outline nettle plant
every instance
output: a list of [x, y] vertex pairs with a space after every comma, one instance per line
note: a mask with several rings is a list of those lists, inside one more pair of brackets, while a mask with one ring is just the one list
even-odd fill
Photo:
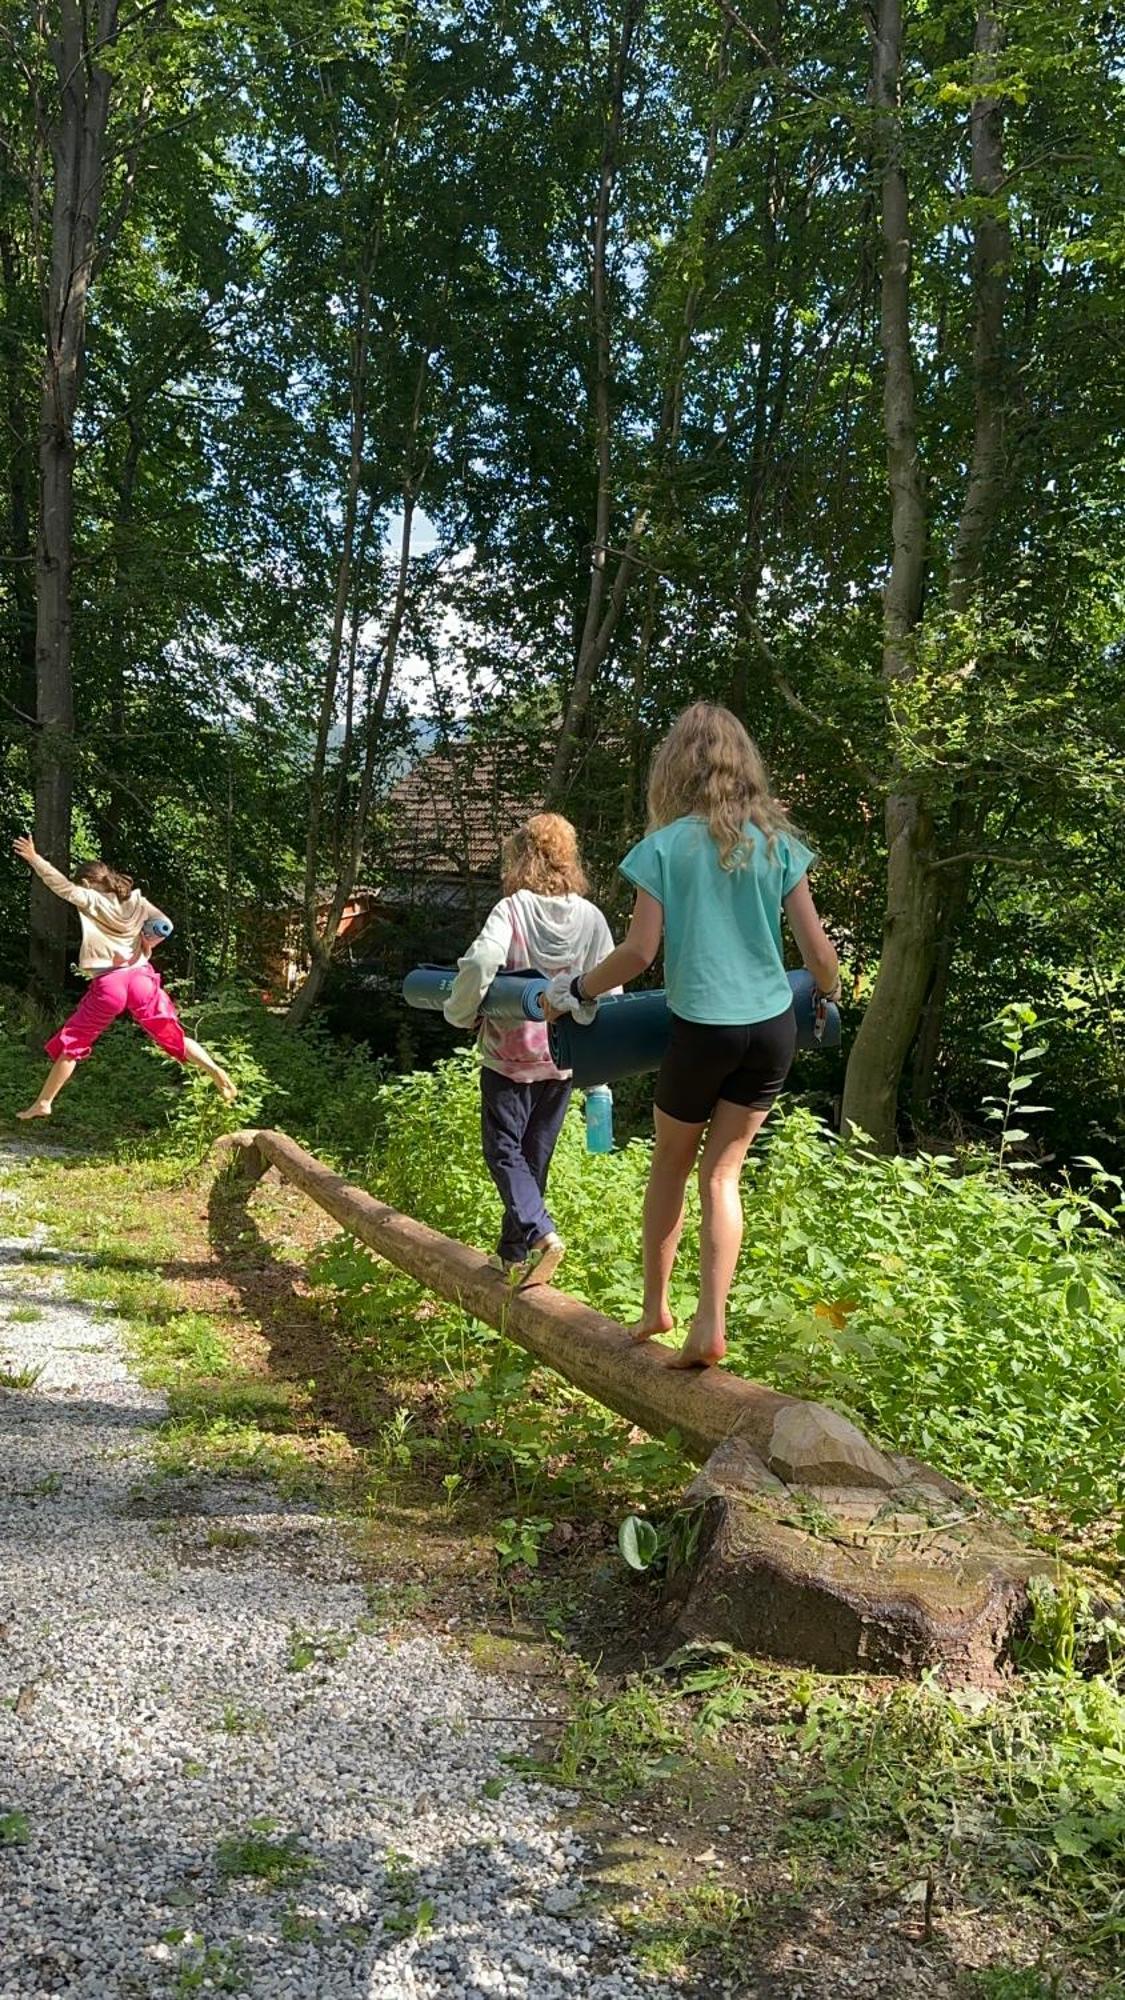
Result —
[[1012, 1159], [1012, 1149], [1026, 1143], [1031, 1135], [1017, 1120], [1047, 1113], [1054, 1107], [1027, 1101], [1041, 1072], [1026, 1067], [1046, 1054], [1048, 1045], [1044, 1040], [1030, 1047], [1029, 1040], [1042, 1027], [1035, 1007], [1025, 1002], [1016, 1002], [1006, 1006], [991, 1024], [1007, 1054], [1006, 1058], [984, 1058], [985, 1066], [998, 1072], [1004, 1083], [1004, 1095], [988, 1094], [982, 1101], [985, 1119], [998, 1127], [997, 1164], [1011, 1172], [1025, 1172], [1037, 1165], [1033, 1159]]

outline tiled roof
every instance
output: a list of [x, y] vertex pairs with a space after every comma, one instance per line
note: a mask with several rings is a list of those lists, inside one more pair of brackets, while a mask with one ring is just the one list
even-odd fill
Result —
[[498, 743], [466, 741], [432, 752], [396, 783], [386, 799], [381, 815], [385, 829], [379, 859], [388, 876], [402, 881], [437, 877], [498, 876], [500, 842], [522, 818], [542, 806], [542, 750], [514, 736]]

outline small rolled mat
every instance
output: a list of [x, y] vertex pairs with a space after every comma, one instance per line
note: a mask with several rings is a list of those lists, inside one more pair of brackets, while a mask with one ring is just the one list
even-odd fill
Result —
[[[571, 1071], [577, 1087], [611, 1083], [655, 1070], [660, 1064], [671, 1033], [671, 1015], [662, 990], [602, 999], [594, 1023], [581, 1027], [569, 1015], [552, 1024], [549, 1031], [552, 1059], [560, 1069]], [[821, 1039], [815, 1036], [815, 983], [806, 971], [789, 973], [797, 1020], [797, 1050], [832, 1049], [840, 1044], [841, 1028], [838, 1009], [829, 1003]]]
[[[542, 975], [521, 971], [496, 976], [482, 1000], [481, 1012], [493, 1019], [504, 1021], [544, 1020], [538, 997], [548, 983]], [[420, 1011], [441, 1012], [451, 992], [456, 975], [456, 967], [425, 965], [412, 970], [403, 981], [402, 996], [408, 1005]]]

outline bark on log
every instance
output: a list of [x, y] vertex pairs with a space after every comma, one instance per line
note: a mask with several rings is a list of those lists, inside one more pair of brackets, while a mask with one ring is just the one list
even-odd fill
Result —
[[887, 1490], [899, 1482], [895, 1465], [837, 1412], [716, 1370], [689, 1373], [669, 1367], [670, 1352], [656, 1343], [634, 1344], [623, 1327], [562, 1292], [544, 1286], [514, 1293], [483, 1255], [378, 1202], [368, 1191], [350, 1185], [285, 1135], [271, 1130], [236, 1134], [226, 1144], [255, 1151], [361, 1241], [437, 1294], [458, 1304], [555, 1369], [578, 1388], [658, 1438], [675, 1429], [688, 1456], [702, 1464], [720, 1443], [733, 1436], [746, 1440], [779, 1478]]

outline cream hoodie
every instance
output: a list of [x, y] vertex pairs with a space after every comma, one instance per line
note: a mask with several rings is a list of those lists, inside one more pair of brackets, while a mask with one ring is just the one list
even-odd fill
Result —
[[[458, 974], [444, 1008], [445, 1019], [453, 1026], [468, 1030], [477, 1018], [484, 993], [500, 971], [528, 970], [550, 977], [562, 971], [574, 975], [591, 970], [613, 950], [613, 938], [603, 914], [592, 902], [576, 894], [544, 896], [522, 889], [496, 904], [477, 938], [458, 962]], [[561, 1074], [550, 1058], [546, 1024], [495, 1022], [485, 1017], [480, 1024], [479, 1043], [484, 1065], [518, 1082], [558, 1080]]]
[[31, 867], [48, 889], [78, 910], [81, 923], [81, 941], [78, 963], [78, 971], [87, 978], [121, 966], [136, 964], [145, 955], [141, 942], [142, 927], [152, 918], [163, 918], [164, 914], [135, 888], [124, 902], [104, 892], [72, 882], [38, 854], [30, 862]]

